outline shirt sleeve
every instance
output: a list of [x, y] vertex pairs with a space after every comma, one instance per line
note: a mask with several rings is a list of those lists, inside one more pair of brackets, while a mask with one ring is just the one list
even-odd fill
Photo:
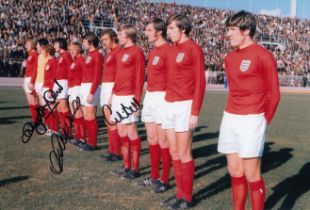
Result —
[[135, 99], [139, 102], [140, 102], [143, 89], [145, 77], [145, 59], [144, 55], [142, 51], [139, 51], [139, 54], [137, 55], [135, 64], [136, 66], [136, 74], [135, 95]]
[[94, 94], [96, 91], [98, 87], [101, 80], [102, 61], [102, 57], [100, 53], [98, 51], [97, 58], [96, 56], [94, 67], [95, 67], [93, 80], [92, 83], [91, 87], [90, 94], [94, 95]]
[[194, 92], [193, 101], [191, 109], [191, 114], [195, 116], [198, 116], [201, 108], [205, 92], [206, 84], [205, 74], [204, 61], [203, 53], [201, 48], [200, 47], [192, 51], [193, 68], [194, 78]]
[[265, 115], [268, 125], [271, 121], [274, 115], [280, 100], [279, 79], [278, 81], [277, 65], [275, 60], [272, 54], [270, 53], [269, 53], [261, 57], [261, 61], [262, 69], [264, 73], [265, 82], [266, 90], [266, 95], [264, 107]]

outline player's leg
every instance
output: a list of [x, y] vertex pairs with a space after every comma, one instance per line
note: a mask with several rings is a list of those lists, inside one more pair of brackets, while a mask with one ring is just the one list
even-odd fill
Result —
[[162, 174], [160, 178], [160, 183], [159, 181], [155, 187], [154, 186], [153, 192], [158, 193], [166, 191], [169, 187], [169, 177], [171, 165], [171, 157], [169, 149], [169, 143], [167, 137], [166, 139], [165, 130], [160, 126], [162, 125], [158, 124], [156, 126], [158, 139], [159, 139], [160, 150], [162, 163]]
[[[126, 123], [126, 128], [129, 141], [130, 139], [131, 149], [131, 160], [132, 164], [131, 166], [131, 170], [127, 172], [127, 173], [123, 175], [123, 178], [130, 180], [134, 179], [140, 176], [139, 162], [140, 158], [141, 144], [141, 138], [138, 136], [137, 127], [135, 123], [136, 122], [131, 122], [127, 124]], [[130, 154], [130, 149], [129, 152]]]
[[[180, 201], [183, 197], [183, 191], [182, 168], [182, 164], [178, 150], [177, 139], [176, 133], [173, 128], [169, 128], [171, 129], [165, 129], [167, 139], [169, 143], [169, 149], [172, 160], [173, 173], [174, 175], [176, 186], [176, 194], [161, 202], [159, 203], [163, 206], [170, 208], [180, 202]], [[166, 119], [163, 126], [164, 128], [168, 127], [167, 121], [167, 117]]]
[[265, 184], [261, 175], [260, 158], [245, 158], [247, 159], [243, 159], [243, 163], [245, 175], [247, 180], [249, 184], [251, 195], [251, 200], [252, 210], [263, 210], [264, 208], [266, 190], [265, 188]]
[[227, 165], [228, 171], [231, 177], [231, 181], [232, 191], [233, 200], [234, 210], [244, 210], [247, 196], [248, 188], [247, 182], [243, 165], [243, 160], [239, 156], [237, 153], [226, 154], [227, 160]]
[[90, 104], [86, 104], [83, 108], [83, 113], [85, 122], [85, 126], [87, 133], [88, 139], [87, 144], [86, 144], [82, 147], [81, 148], [82, 151], [94, 151], [97, 147], [97, 140], [98, 128], [98, 124], [96, 118], [96, 106], [94, 106]]
[[105, 159], [108, 161], [113, 161], [120, 160], [121, 158], [121, 143], [117, 128], [117, 126], [112, 124], [114, 123], [110, 121], [111, 116], [110, 111], [107, 107], [103, 107], [102, 110], [103, 114], [108, 121], [109, 119], [109, 122], [105, 122], [105, 123], [107, 127], [108, 136], [109, 150], [109, 154]]
[[176, 133], [177, 143], [177, 148], [181, 162], [182, 172], [182, 191], [183, 197], [182, 195], [183, 200], [178, 204], [178, 208], [183, 203], [188, 206], [192, 204], [192, 199], [193, 185], [194, 177], [195, 165], [194, 160], [193, 160], [191, 151], [192, 149], [192, 131], [185, 131], [183, 132], [178, 132]]
[[151, 172], [150, 177], [148, 177], [142, 180], [139, 180], [137, 183], [138, 186], [146, 186], [151, 185], [156, 186], [154, 185], [158, 182], [159, 176], [159, 167], [161, 156], [161, 152], [158, 140], [157, 131], [157, 126], [155, 123], [151, 122], [145, 122], [145, 126], [147, 135], [147, 139], [149, 146], [149, 156], [150, 160]]

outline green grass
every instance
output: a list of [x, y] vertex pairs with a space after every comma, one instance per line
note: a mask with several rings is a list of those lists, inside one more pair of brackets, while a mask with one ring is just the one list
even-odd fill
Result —
[[[64, 172], [60, 175], [55, 175], [50, 172], [48, 155], [51, 148], [49, 137], [34, 135], [28, 144], [22, 144], [20, 139], [22, 128], [25, 122], [30, 121], [30, 116], [25, 98], [22, 90], [15, 88], [0, 88], [0, 209], [123, 209], [161, 209], [159, 203], [163, 199], [175, 193], [175, 186], [173, 177], [171, 176], [172, 189], [162, 194], [152, 194], [149, 188], [138, 188], [131, 182], [125, 181], [110, 175], [110, 171], [121, 166], [121, 162], [109, 164], [100, 160], [98, 155], [106, 151], [106, 131], [103, 127], [102, 118], [98, 112], [100, 126], [99, 135], [101, 150], [91, 153], [80, 152], [70, 144], [64, 154]], [[269, 129], [263, 164], [263, 173], [267, 188], [267, 205], [273, 209], [285, 209], [306, 210], [310, 209], [310, 164], [309, 142], [310, 130], [310, 114], [309, 110], [310, 96], [306, 95], [283, 94], [276, 116]], [[193, 209], [210, 210], [224, 210], [231, 209], [230, 181], [227, 174], [225, 157], [216, 152], [219, 128], [227, 93], [221, 92], [208, 92], [206, 96], [200, 119], [200, 129], [195, 133], [193, 147], [193, 154], [195, 158], [196, 166], [194, 188], [194, 195], [199, 204]], [[147, 176], [150, 171], [145, 130], [143, 124], [139, 124], [139, 133], [143, 139], [141, 159], [141, 165], [143, 176]], [[250, 209], [249, 200], [246, 209]]]

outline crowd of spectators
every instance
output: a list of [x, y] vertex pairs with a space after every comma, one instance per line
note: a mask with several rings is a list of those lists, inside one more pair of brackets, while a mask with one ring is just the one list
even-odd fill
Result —
[[[191, 35], [194, 40], [202, 46], [205, 58], [206, 69], [213, 71], [223, 71], [223, 58], [230, 49], [229, 44], [225, 39], [225, 35], [226, 29], [224, 24], [226, 17], [230, 15], [233, 11], [208, 8], [197, 7], [172, 3], [157, 3], [149, 1], [137, 0], [45, 0], [31, 0], [27, 1], [17, 0], [2, 0], [0, 3], [0, 76], [18, 76], [19, 71], [11, 70], [16, 67], [7, 67], [21, 62], [26, 56], [23, 48], [23, 44], [27, 38], [33, 38], [46, 37], [52, 41], [55, 37], [65, 37], [70, 41], [81, 40], [81, 37], [88, 31], [92, 31], [99, 32], [102, 27], [112, 27], [117, 28], [118, 24], [127, 23], [134, 24], [139, 32], [139, 45], [144, 49], [146, 54], [149, 50], [149, 46], [143, 34], [144, 27], [149, 20], [154, 17], [159, 17], [166, 19], [170, 14], [177, 13], [183, 13], [188, 15], [192, 19], [193, 27]], [[258, 25], [256, 38], [258, 42], [265, 45], [273, 52], [277, 62], [280, 74], [289, 75], [301, 75], [310, 71], [310, 20], [303, 20], [295, 18], [281, 17], [275, 17], [263, 15], [256, 15]]]

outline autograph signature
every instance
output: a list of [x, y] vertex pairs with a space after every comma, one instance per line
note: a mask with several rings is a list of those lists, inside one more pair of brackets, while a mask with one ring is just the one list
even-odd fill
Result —
[[[28, 143], [32, 137], [35, 130], [38, 135], [42, 135], [46, 133], [47, 128], [43, 121], [45, 110], [48, 109], [50, 113], [46, 117], [47, 120], [53, 113], [59, 104], [60, 103], [56, 101], [58, 94], [62, 92], [63, 88], [54, 78], [55, 83], [58, 87], [55, 92], [52, 90], [46, 90], [43, 95], [43, 98], [45, 102], [45, 106], [39, 106], [37, 109], [37, 118], [35, 124], [31, 122], [26, 122], [23, 127], [21, 141], [24, 143]], [[63, 171], [63, 152], [66, 148], [66, 144], [68, 139], [68, 136], [65, 130], [63, 130], [64, 135], [60, 135], [53, 133], [51, 136], [52, 152], [51, 150], [49, 154], [50, 164], [50, 170], [55, 174], [61, 174]], [[79, 109], [81, 105], [79, 97], [75, 97], [77, 98], [72, 101], [73, 113], [69, 118], [70, 122], [70, 128], [72, 125], [75, 115]], [[69, 95], [66, 100], [69, 105]]]

